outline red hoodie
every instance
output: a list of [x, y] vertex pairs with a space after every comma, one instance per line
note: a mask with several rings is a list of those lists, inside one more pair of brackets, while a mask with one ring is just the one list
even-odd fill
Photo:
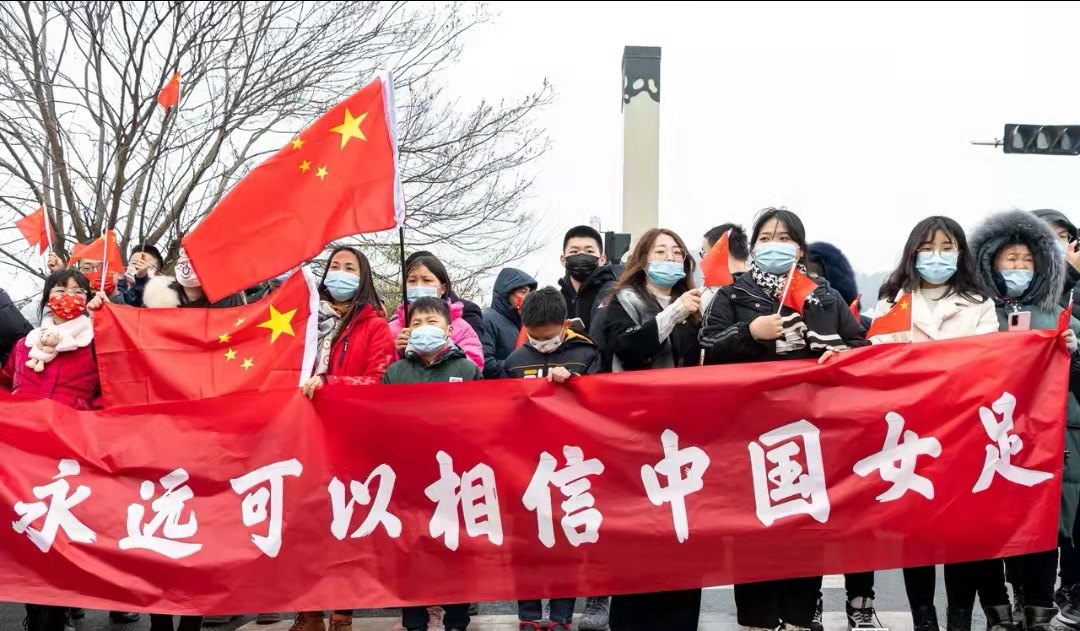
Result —
[[92, 346], [87, 346], [70, 351], [58, 353], [54, 359], [46, 364], [44, 370], [39, 373], [25, 366], [30, 354], [24, 338], [17, 342], [0, 374], [0, 386], [9, 389], [12, 394], [26, 394], [53, 400], [79, 410], [100, 409], [100, 389], [96, 362]]
[[380, 383], [385, 370], [397, 359], [396, 350], [389, 326], [382, 311], [367, 305], [362, 310], [336, 339], [331, 349], [330, 360], [325, 379], [328, 384], [367, 385]]

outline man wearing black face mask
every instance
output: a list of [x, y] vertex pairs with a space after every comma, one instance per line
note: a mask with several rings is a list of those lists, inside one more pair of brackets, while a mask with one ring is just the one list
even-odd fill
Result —
[[617, 280], [614, 271], [604, 255], [601, 234], [589, 226], [577, 226], [569, 230], [564, 237], [563, 252], [561, 260], [567, 274], [558, 282], [567, 305], [569, 319], [579, 318], [583, 323], [585, 332], [589, 330], [592, 322], [603, 301], [613, 290]]

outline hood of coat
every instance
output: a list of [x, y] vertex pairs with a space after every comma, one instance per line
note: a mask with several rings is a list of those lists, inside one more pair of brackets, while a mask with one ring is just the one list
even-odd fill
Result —
[[180, 286], [173, 277], [164, 275], [156, 275], [147, 282], [143, 291], [143, 305], [147, 308], [175, 308], [181, 305], [180, 293]]
[[858, 287], [854, 270], [849, 261], [839, 248], [827, 242], [815, 242], [808, 245], [810, 259], [817, 262], [823, 268], [824, 276], [833, 289], [838, 291], [847, 304], [851, 304], [858, 296]]
[[516, 310], [509, 302], [509, 296], [513, 291], [522, 287], [528, 287], [532, 290], [536, 290], [538, 284], [536, 280], [521, 270], [513, 268], [504, 268], [499, 273], [494, 285], [492, 297], [492, 308], [512, 321], [517, 322], [519, 317]]
[[1057, 240], [1049, 225], [1032, 213], [1016, 210], [993, 214], [971, 233], [970, 245], [980, 277], [990, 295], [998, 302], [1004, 300], [1002, 276], [994, 269], [994, 258], [1003, 247], [1011, 243], [1023, 243], [1032, 251], [1035, 268], [1035, 275], [1027, 291], [1019, 298], [1019, 302], [1047, 310], [1055, 310], [1065, 279], [1065, 258], [1060, 255], [1055, 244]]
[[[450, 324], [457, 320], [461, 319], [464, 313], [464, 303], [453, 301], [448, 298], [444, 298], [448, 305], [451, 320]], [[396, 310], [396, 319], [403, 324], [406, 328], [409, 324], [404, 322], [404, 304], [399, 304]]]
[[1032, 211], [1033, 214], [1045, 222], [1052, 224], [1062, 224], [1067, 230], [1070, 237], [1070, 241], [1076, 240], [1078, 233], [1076, 226], [1061, 212], [1053, 209], [1040, 209]]

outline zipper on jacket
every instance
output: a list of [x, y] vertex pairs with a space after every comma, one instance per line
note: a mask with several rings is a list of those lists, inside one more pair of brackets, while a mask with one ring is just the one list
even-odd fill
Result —
[[344, 360], [346, 355], [349, 341], [349, 337], [346, 337], [343, 342], [342, 351], [340, 357], [339, 356], [338, 368], [342, 368], [344, 364]]
[[[745, 294], [749, 297], [754, 299], [763, 300], [771, 304], [775, 302], [773, 300], [763, 295], [756, 295], [742, 288], [734, 287], [733, 288], [734, 291], [740, 291]], [[766, 311], [771, 313], [771, 308]]]

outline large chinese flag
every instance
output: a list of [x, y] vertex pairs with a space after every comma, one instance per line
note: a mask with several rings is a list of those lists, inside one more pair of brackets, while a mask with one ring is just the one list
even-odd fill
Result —
[[44, 206], [41, 206], [34, 212], [16, 221], [16, 226], [27, 241], [33, 247], [38, 247], [40, 253], [44, 253], [51, 244], [52, 239], [51, 236], [52, 232], [49, 220], [45, 212]]
[[734, 280], [729, 268], [729, 231], [725, 232], [712, 248], [706, 253], [701, 262], [705, 287], [711, 287], [731, 285]]
[[107, 408], [206, 398], [232, 393], [297, 386], [311, 375], [316, 351], [318, 299], [315, 281], [307, 270], [292, 276], [273, 293], [260, 301], [239, 307], [224, 309], [203, 309], [187, 308], [143, 309], [107, 304], [94, 318], [95, 346], [104, 402]]
[[911, 311], [912, 293], [907, 293], [885, 314], [874, 319], [869, 330], [866, 335], [867, 339], [879, 335], [884, 335], [910, 331], [912, 326]]
[[404, 220], [404, 206], [396, 165], [396, 143], [393, 122], [393, 85], [388, 76], [378, 78], [326, 113], [243, 179], [182, 242], [208, 297], [214, 301], [287, 271], [319, 253], [330, 241], [349, 235], [387, 230]]
[[803, 314], [803, 306], [806, 299], [818, 286], [816, 282], [800, 270], [798, 266], [792, 268], [784, 296], [782, 306], [787, 306], [796, 311], [801, 315]]

